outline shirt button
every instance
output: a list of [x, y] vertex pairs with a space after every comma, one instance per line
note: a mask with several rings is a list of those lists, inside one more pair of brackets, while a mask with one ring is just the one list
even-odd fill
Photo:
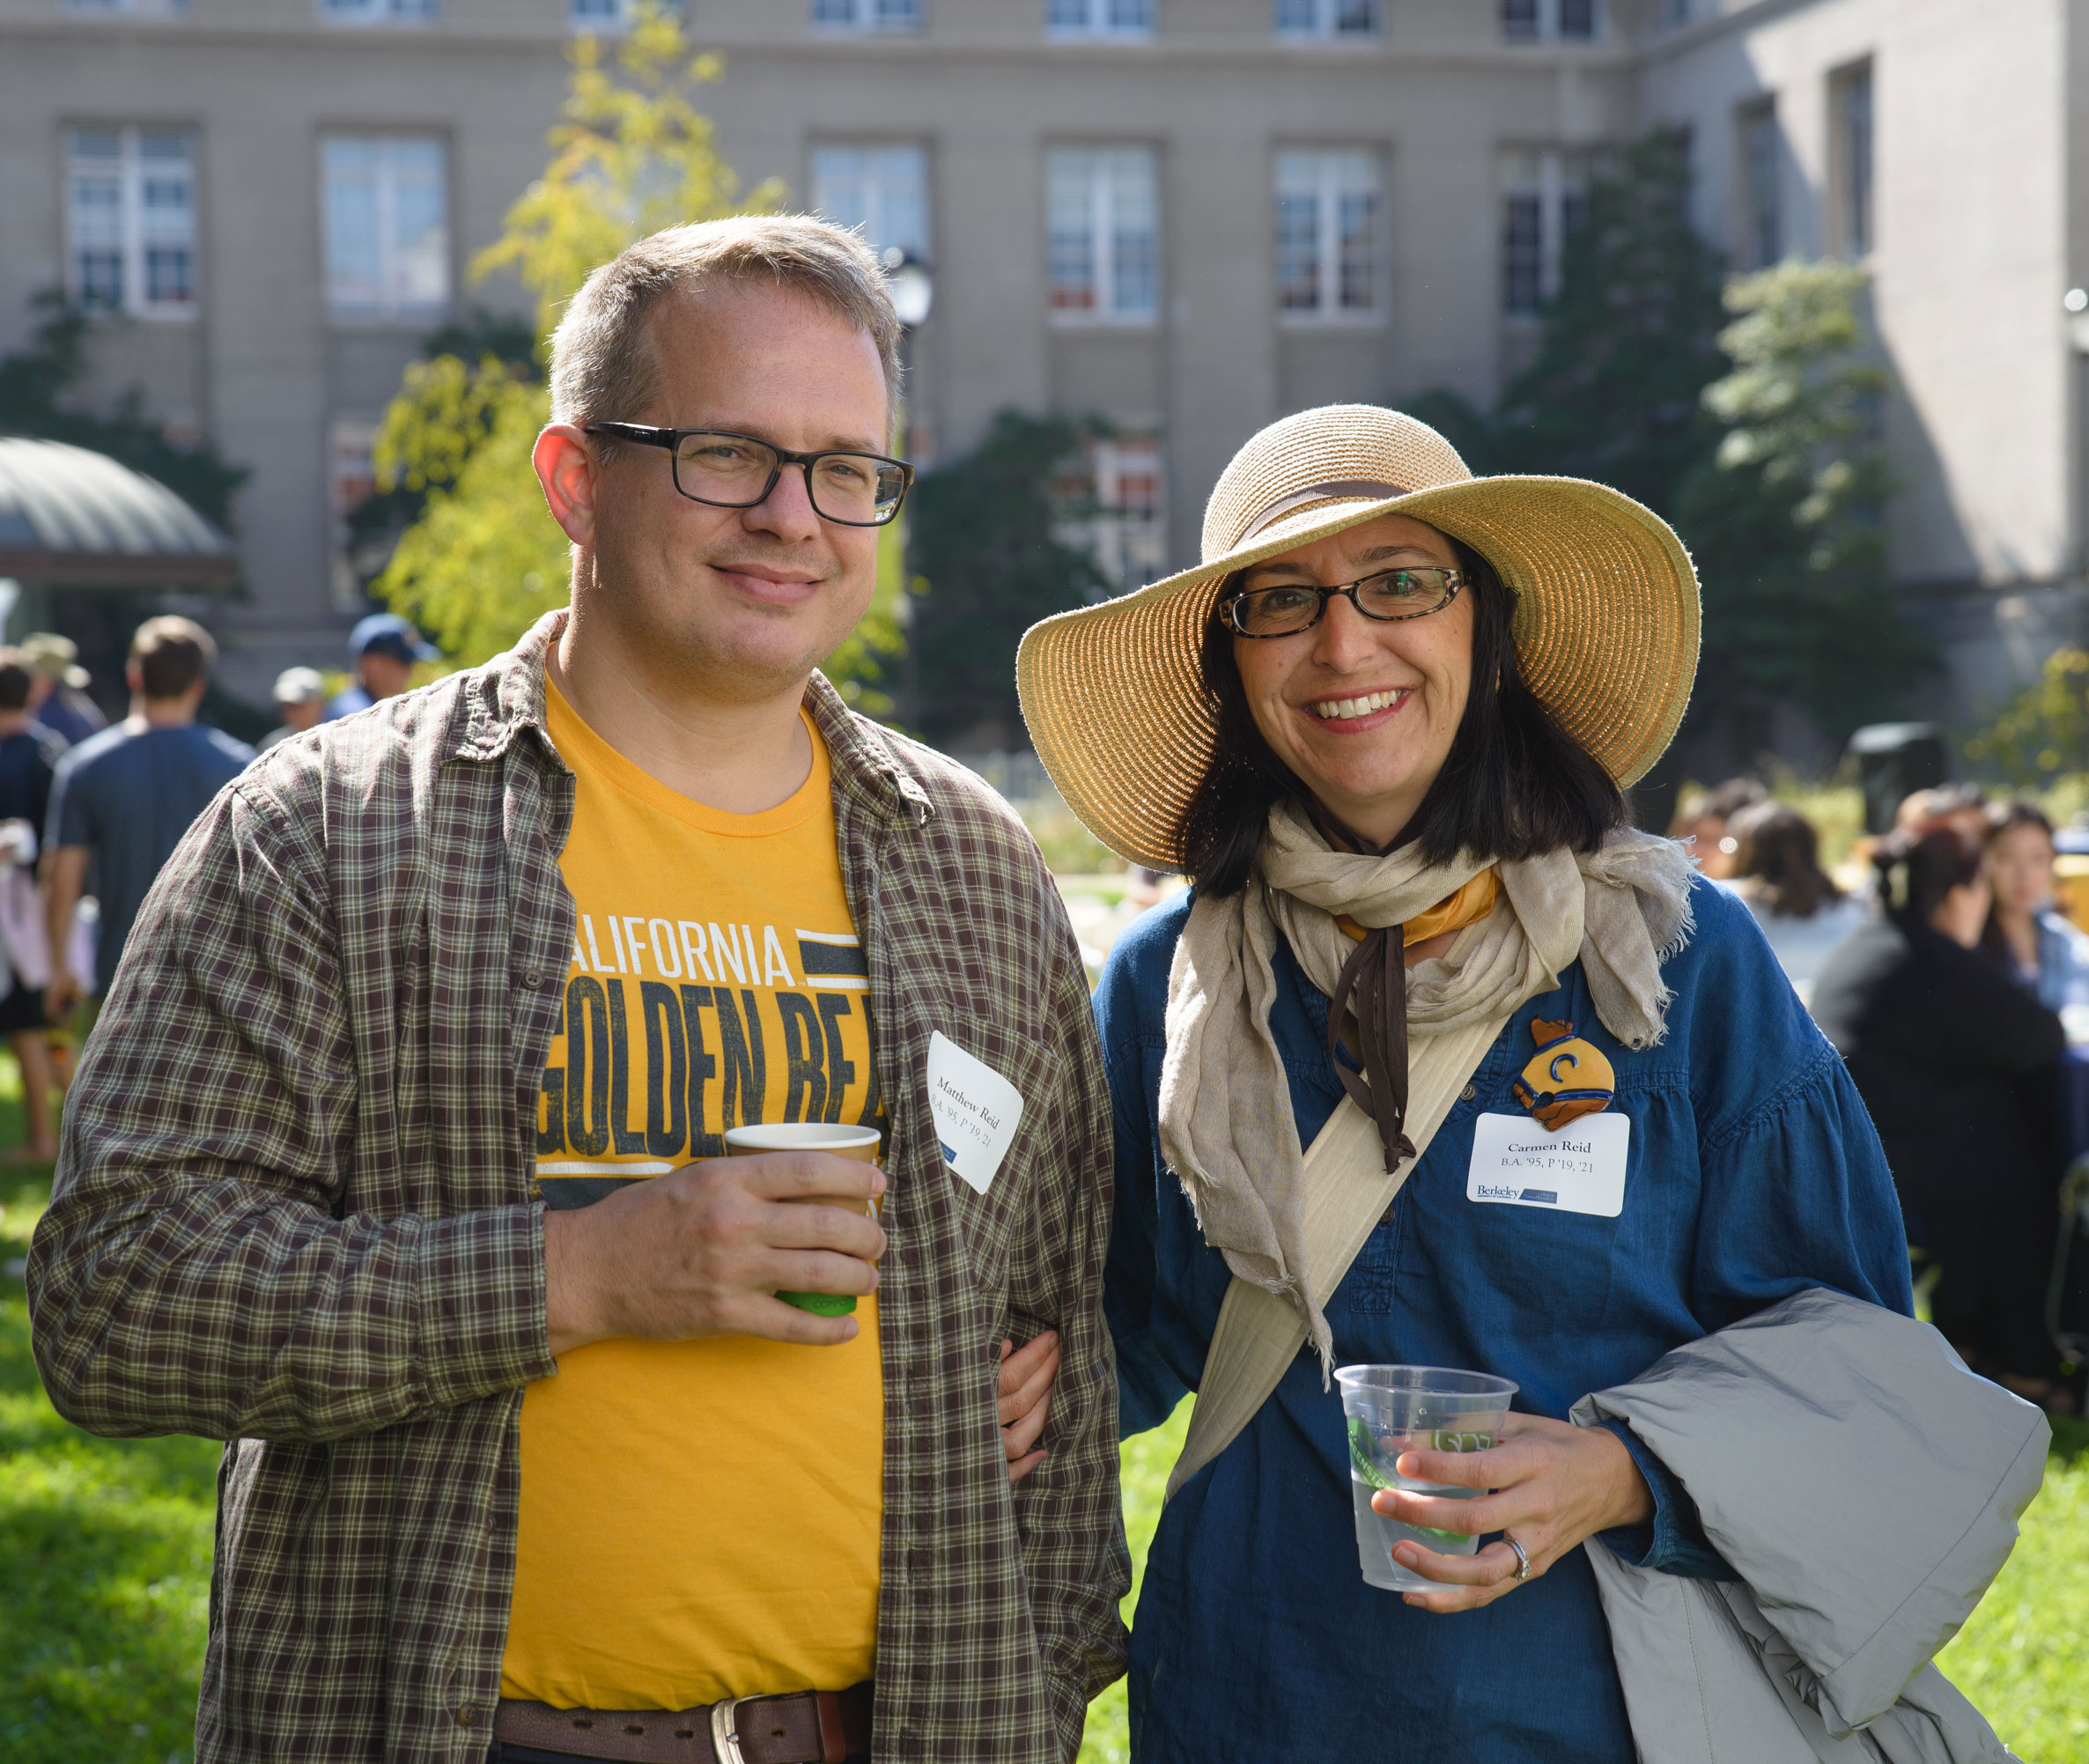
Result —
[[480, 1719], [481, 1711], [477, 1705], [468, 1703], [458, 1708], [455, 1713], [455, 1719], [458, 1725], [468, 1728], [476, 1725]]
[[1467, 1102], [1474, 1100], [1478, 1095], [1478, 1089], [1474, 1084], [1467, 1083], [1461, 1092], [1461, 1100]]
[[523, 983], [526, 987], [533, 990], [542, 988], [544, 984], [545, 977], [542, 972], [533, 971], [523, 976]]

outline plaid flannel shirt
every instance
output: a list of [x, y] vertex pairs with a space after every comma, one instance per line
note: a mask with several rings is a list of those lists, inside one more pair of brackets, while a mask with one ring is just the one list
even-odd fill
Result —
[[[222, 793], [187, 835], [149, 897], [68, 1102], [55, 1200], [35, 1235], [29, 1273], [38, 1362], [55, 1405], [103, 1435], [200, 1434], [225, 1440], [197, 1756], [209, 1760], [389, 1760], [477, 1764], [498, 1697], [514, 1564], [522, 1387], [557, 1370], [546, 1342], [542, 1203], [532, 1195], [539, 1085], [573, 940], [574, 908], [558, 867], [575, 788], [543, 726], [544, 657], [565, 615], [553, 614], [494, 662], [280, 745]], [[1111, 1187], [1111, 1119], [1080, 956], [1037, 851], [1000, 800], [963, 769], [853, 714], [817, 675], [807, 700], [830, 749], [841, 869], [869, 961], [878, 1072], [892, 1128], [880, 1310], [886, 1417], [875, 1754], [882, 1760], [1066, 1760], [1077, 1748], [1087, 1700], [1124, 1668], [1117, 1602], [1129, 1581], [1117, 1495], [1115, 1369], [1099, 1303]], [[1018, 1134], [987, 1194], [953, 1179], [941, 1163], [923, 1078], [928, 1037], [937, 1029], [1008, 1077], [1027, 1100]], [[1012, 1489], [996, 1421], [997, 1344], [1051, 1326], [1064, 1342], [1043, 1465]]]

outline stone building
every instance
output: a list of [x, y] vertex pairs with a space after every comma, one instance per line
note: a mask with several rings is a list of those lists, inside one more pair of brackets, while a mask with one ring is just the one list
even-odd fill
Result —
[[[1965, 716], [2082, 624], [2080, 380], [2067, 299], [2089, 276], [2083, 141], [2067, 101], [2085, 47], [2080, 0], [687, 0], [692, 35], [727, 63], [706, 101], [730, 164], [930, 263], [935, 306], [913, 343], [917, 448], [962, 449], [1002, 405], [1104, 414], [1118, 431], [1090, 461], [1099, 497], [1122, 512], [1097, 530], [1105, 567], [1128, 587], [1194, 556], [1204, 493], [1242, 438], [1283, 411], [1332, 399], [1392, 400], [1436, 384], [1486, 400], [1524, 358], [1593, 150], [1665, 121], [1690, 129], [1702, 229], [1738, 263], [1836, 251], [1874, 264], [1879, 338], [1904, 389], [1886, 418], [1906, 491], [1894, 513], [1895, 575], [1954, 659], [1945, 714]], [[255, 698], [281, 665], [335, 660], [355, 606], [337, 517], [368, 486], [371, 429], [431, 328], [475, 305], [520, 309], [513, 284], [469, 284], [465, 268], [541, 164], [574, 31], [617, 29], [624, 0], [0, 0], [0, 350], [26, 336], [35, 292], [59, 286], [109, 314], [93, 337], [92, 397], [141, 387], [149, 408], [252, 469], [235, 510], [247, 590], [217, 610], [229, 684]]]

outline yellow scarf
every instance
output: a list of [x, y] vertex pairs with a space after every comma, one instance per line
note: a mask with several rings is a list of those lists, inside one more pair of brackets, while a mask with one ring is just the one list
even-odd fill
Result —
[[[1470, 879], [1458, 889], [1408, 921], [1403, 928], [1403, 946], [1412, 946], [1446, 933], [1459, 930], [1485, 918], [1495, 907], [1499, 889], [1496, 870], [1490, 866]], [[1336, 918], [1337, 926], [1354, 941], [1361, 942], [1367, 934], [1367, 928], [1346, 915]]]

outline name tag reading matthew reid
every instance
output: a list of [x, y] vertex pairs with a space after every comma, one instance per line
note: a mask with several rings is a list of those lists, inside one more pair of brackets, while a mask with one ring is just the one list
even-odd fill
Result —
[[1472, 1201], [1532, 1207], [1606, 1217], [1619, 1216], [1624, 1197], [1629, 1133], [1629, 1118], [1606, 1111], [1576, 1119], [1553, 1133], [1528, 1116], [1486, 1113], [1477, 1117], [1467, 1189]]
[[942, 1158], [951, 1171], [984, 1196], [1001, 1164], [1024, 1108], [1024, 1098], [1005, 1078], [939, 1032], [932, 1032], [927, 1061], [927, 1088]]

